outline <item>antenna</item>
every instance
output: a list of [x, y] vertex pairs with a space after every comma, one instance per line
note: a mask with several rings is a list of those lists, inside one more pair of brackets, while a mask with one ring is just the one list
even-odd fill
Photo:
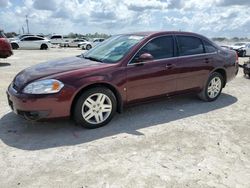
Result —
[[29, 26], [28, 15], [26, 15], [26, 21], [27, 31], [29, 35]]

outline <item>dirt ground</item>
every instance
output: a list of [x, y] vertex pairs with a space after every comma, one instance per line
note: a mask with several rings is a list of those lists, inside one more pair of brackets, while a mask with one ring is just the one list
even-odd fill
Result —
[[[235, 188], [250, 187], [250, 80], [244, 77], [241, 69], [236, 79], [229, 83], [218, 100], [211, 103], [206, 103], [199, 100], [194, 96], [184, 96], [158, 102], [142, 105], [127, 109], [121, 114], [117, 114], [111, 123], [105, 127], [93, 130], [87, 130], [76, 126], [69, 120], [60, 120], [51, 122], [35, 123], [29, 122], [13, 114], [8, 106], [5, 91], [16, 74], [23, 69], [43, 61], [80, 54], [82, 50], [74, 49], [53, 49], [46, 51], [38, 51], [21, 50], [15, 51], [15, 55], [7, 59], [0, 59], [0, 171], [0, 187], [74, 187], [78, 188], [85, 187], [103, 188], [116, 187], [132, 188], [143, 187], [216, 187], [223, 188], [230, 187]], [[248, 59], [240, 59], [241, 63]]]

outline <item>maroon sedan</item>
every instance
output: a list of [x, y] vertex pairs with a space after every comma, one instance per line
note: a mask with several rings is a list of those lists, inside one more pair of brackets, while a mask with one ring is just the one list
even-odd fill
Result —
[[197, 93], [200, 98], [205, 101], [214, 101], [219, 97], [223, 87], [238, 74], [238, 59], [237, 54], [233, 51], [221, 48], [203, 36], [197, 34], [184, 32], [145, 32], [141, 33], [126, 34], [114, 36], [84, 54], [78, 56], [36, 65], [24, 70], [18, 74], [10, 85], [7, 92], [9, 104], [14, 112], [29, 119], [34, 120], [63, 117], [72, 117], [77, 123], [87, 128], [96, 128], [107, 124], [112, 118], [117, 111], [121, 113], [123, 108], [132, 104], [148, 101], [156, 98], [186, 93]]
[[12, 48], [9, 42], [5, 36], [3, 32], [3, 31], [0, 30], [0, 58], [6, 58], [12, 55], [12, 53], [13, 55]]

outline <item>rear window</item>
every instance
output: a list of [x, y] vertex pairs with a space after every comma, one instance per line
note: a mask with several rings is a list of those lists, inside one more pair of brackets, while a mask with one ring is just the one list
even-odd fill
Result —
[[217, 48], [215, 47], [211, 44], [206, 41], [203, 41], [206, 53], [210, 53], [217, 52]]
[[62, 39], [62, 36], [52, 36], [51, 39]]
[[204, 48], [201, 39], [197, 38], [198, 37], [186, 36], [177, 36], [179, 52], [179, 55], [182, 56], [193, 55], [200, 54], [204, 53]]

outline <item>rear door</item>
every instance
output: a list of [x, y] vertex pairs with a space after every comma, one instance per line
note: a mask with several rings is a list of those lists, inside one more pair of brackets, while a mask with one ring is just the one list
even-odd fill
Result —
[[194, 90], [200, 90], [204, 85], [205, 84], [208, 77], [209, 73], [212, 68], [214, 63], [214, 59], [213, 59], [215, 52], [213, 52], [212, 48], [210, 53], [206, 53], [206, 50], [209, 50], [206, 46], [210, 46], [208, 44], [205, 46], [204, 43], [208, 43], [199, 38], [194, 36], [177, 35], [176, 37], [178, 48], [178, 54], [179, 56], [178, 61], [176, 64], [176, 68], [178, 69], [179, 75], [178, 73], [177, 86], [177, 91]]
[[32, 37], [33, 47], [33, 48], [38, 49], [42, 48], [41, 47], [41, 45], [43, 42], [46, 43], [43, 38], [37, 37]]
[[[139, 51], [128, 65], [126, 70], [127, 74], [127, 101], [130, 102], [140, 100], [144, 100], [144, 99], [167, 94], [175, 91], [176, 87], [176, 71], [174, 67], [175, 62], [174, 53], [174, 40], [172, 36], [162, 36], [154, 39], [149, 42]], [[147, 53], [153, 55], [153, 59], [149, 61], [137, 63], [135, 62], [141, 55]]]

